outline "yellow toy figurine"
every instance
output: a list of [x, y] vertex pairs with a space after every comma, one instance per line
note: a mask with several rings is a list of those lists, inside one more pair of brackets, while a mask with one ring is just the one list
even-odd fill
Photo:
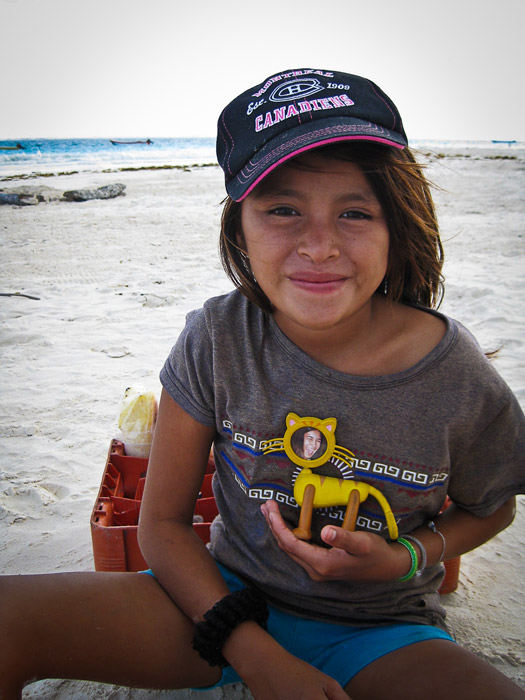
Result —
[[351, 479], [343, 479], [321, 475], [311, 471], [328, 462], [332, 456], [352, 467], [351, 460], [354, 456], [350, 451], [336, 444], [335, 437], [336, 419], [332, 417], [323, 420], [315, 417], [301, 417], [294, 413], [289, 413], [286, 418], [287, 429], [283, 438], [270, 441], [265, 453], [269, 453], [284, 450], [291, 461], [302, 468], [294, 484], [294, 498], [301, 507], [299, 525], [292, 531], [298, 539], [307, 540], [311, 539], [311, 523], [314, 508], [321, 508], [347, 505], [342, 527], [350, 531], [355, 530], [359, 506], [371, 495], [376, 498], [383, 510], [391, 540], [398, 539], [398, 530], [393, 513], [385, 496], [376, 488], [368, 484]]

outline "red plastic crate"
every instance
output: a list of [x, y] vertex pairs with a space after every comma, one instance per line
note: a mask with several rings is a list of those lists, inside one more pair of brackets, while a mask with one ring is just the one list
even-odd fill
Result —
[[445, 571], [445, 576], [439, 589], [439, 593], [443, 595], [454, 592], [457, 589], [459, 581], [460, 561], [461, 557], [460, 556], [444, 561]]
[[[123, 443], [112, 439], [99, 492], [91, 517], [91, 530], [95, 567], [96, 571], [137, 571], [146, 569], [147, 565], [140, 550], [137, 539], [138, 519], [148, 463], [147, 459], [126, 456]], [[215, 465], [211, 453], [195, 509], [195, 515], [202, 517], [203, 521], [194, 523], [194, 530], [205, 543], [209, 542], [211, 523], [218, 513], [211, 485]], [[457, 589], [459, 579], [460, 557], [445, 561], [445, 577], [439, 590], [441, 594], [451, 593]], [[442, 510], [449, 506], [450, 502], [448, 498]]]
[[[99, 571], [138, 571], [146, 569], [147, 565], [140, 550], [137, 539], [138, 522], [148, 460], [125, 455], [124, 443], [112, 439], [98, 495], [91, 516], [91, 530], [95, 569]], [[211, 481], [215, 467], [211, 454], [194, 514], [201, 516], [204, 522], [194, 523], [194, 529], [205, 543], [209, 542], [211, 521], [218, 513], [211, 486]]]
[[[459, 574], [461, 557], [460, 556], [444, 561], [445, 575], [438, 592], [443, 595], [453, 592], [457, 589], [459, 582]], [[448, 508], [452, 503], [451, 499], [447, 496], [440, 512], [442, 512]]]

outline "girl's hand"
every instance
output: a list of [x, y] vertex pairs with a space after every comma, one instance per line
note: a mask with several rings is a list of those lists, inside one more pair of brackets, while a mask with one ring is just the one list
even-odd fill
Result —
[[225, 654], [249, 688], [255, 700], [348, 700], [348, 696], [337, 681], [305, 662], [289, 653], [265, 632], [249, 623], [245, 623], [234, 631], [223, 649]]
[[349, 697], [336, 680], [318, 670], [309, 664], [287, 653], [283, 653], [277, 664], [272, 664], [271, 673], [259, 673], [257, 678], [250, 681], [245, 679], [250, 690], [255, 700], [348, 700]]
[[261, 509], [280, 548], [297, 563], [304, 568], [312, 579], [316, 581], [343, 580], [378, 581], [392, 580], [404, 575], [410, 569], [410, 560], [408, 554], [402, 545], [390, 544], [380, 536], [364, 532], [350, 532], [331, 525], [325, 526], [321, 532], [321, 538], [332, 548], [323, 548], [300, 540], [295, 537], [284, 521], [275, 502], [267, 501]]

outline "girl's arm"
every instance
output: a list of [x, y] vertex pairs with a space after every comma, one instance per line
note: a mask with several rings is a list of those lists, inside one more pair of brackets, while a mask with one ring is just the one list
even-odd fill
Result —
[[426, 549], [429, 567], [441, 560], [455, 558], [478, 547], [492, 538], [511, 524], [515, 516], [516, 506], [515, 497], [512, 497], [488, 517], [479, 517], [453, 504], [433, 521], [436, 529], [443, 535], [444, 540], [428, 527], [419, 528], [410, 534], [420, 540]]
[[[194, 420], [163, 391], [160, 402], [139, 523], [139, 541], [144, 556], [163, 588], [186, 616], [196, 622], [201, 621], [205, 612], [224, 596], [229, 594], [229, 590], [212, 557], [193, 529], [193, 513], [215, 432], [214, 428], [205, 426]], [[286, 652], [271, 636], [255, 623], [245, 622], [238, 626], [227, 640], [222, 650], [224, 656], [248, 684], [255, 700], [310, 698], [314, 700], [348, 700], [348, 696], [334, 680]]]
[[[323, 540], [330, 545], [330, 549], [314, 546], [295, 538], [281, 517], [276, 503], [269, 501], [261, 508], [280, 547], [293, 559], [304, 568], [314, 580], [343, 580], [384, 581], [397, 579], [409, 571], [411, 562], [409, 553], [404, 546], [396, 542], [390, 543], [377, 535], [365, 532], [349, 532], [331, 525], [324, 527], [321, 533]], [[410, 533], [422, 543], [427, 552], [427, 566], [435, 565], [442, 557], [446, 559], [453, 558], [478, 547], [504, 529], [513, 521], [515, 510], [515, 499], [511, 498], [490, 516], [484, 518], [478, 517], [453, 504], [434, 520], [435, 526], [445, 539], [446, 545], [444, 555], [442, 538], [428, 527], [422, 527]]]
[[188, 415], [164, 390], [161, 397], [141, 509], [138, 532], [140, 547], [147, 562], [163, 587], [189, 618], [198, 619], [221, 598], [229, 592], [227, 587], [205, 546], [193, 530], [193, 514], [216, 428], [203, 425]]

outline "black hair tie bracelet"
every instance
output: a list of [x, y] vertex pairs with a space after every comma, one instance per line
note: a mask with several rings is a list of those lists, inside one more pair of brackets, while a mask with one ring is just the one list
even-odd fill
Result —
[[241, 623], [250, 620], [257, 622], [265, 630], [268, 617], [268, 610], [265, 599], [255, 588], [244, 588], [226, 596], [219, 601], [208, 611], [204, 615], [204, 620], [196, 624], [192, 646], [209, 665], [223, 668], [230, 665], [222, 654], [222, 648], [232, 631]]

